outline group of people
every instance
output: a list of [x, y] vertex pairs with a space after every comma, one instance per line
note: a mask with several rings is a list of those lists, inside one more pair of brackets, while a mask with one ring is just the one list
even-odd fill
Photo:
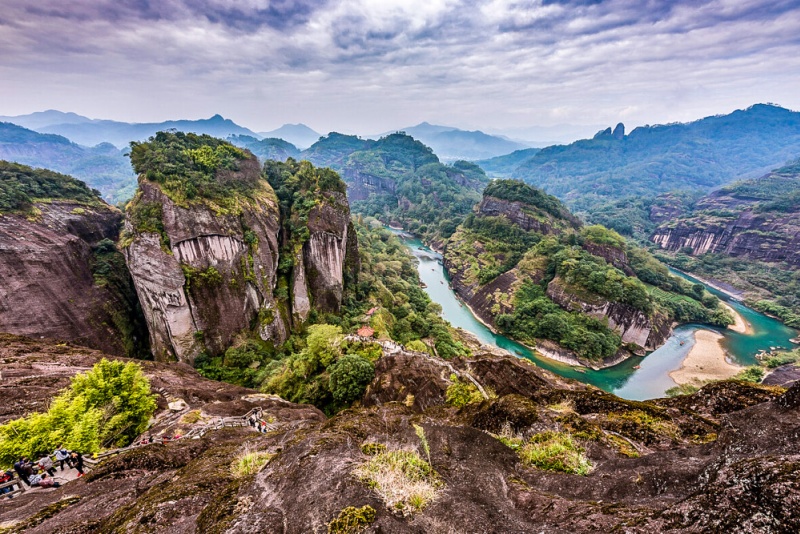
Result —
[[[13, 468], [20, 480], [31, 487], [59, 487], [60, 483], [54, 480], [57, 470], [50, 454], [41, 454], [39, 459], [35, 462], [31, 461], [28, 457], [23, 457], [14, 464]], [[59, 445], [53, 453], [62, 473], [66, 467], [77, 469], [79, 478], [84, 475], [84, 460], [82, 454], [76, 451], [70, 451]], [[13, 472], [7, 471], [4, 476], [9, 480], [13, 479]]]
[[248, 417], [248, 424], [253, 427], [258, 431], [262, 433], [267, 433], [267, 423], [262, 418], [263, 412], [259, 409]]

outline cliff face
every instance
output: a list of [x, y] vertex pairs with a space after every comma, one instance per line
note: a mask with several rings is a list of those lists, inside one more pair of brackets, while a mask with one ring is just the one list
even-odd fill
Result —
[[140, 192], [134, 202], [140, 206], [154, 206], [160, 209], [165, 234], [170, 244], [164, 247], [162, 236], [151, 232], [137, 232], [129, 215], [125, 228], [134, 238], [124, 252], [147, 318], [153, 352], [160, 359], [176, 358], [190, 363], [205, 348], [214, 353], [224, 351], [239, 332], [250, 329], [253, 321], [262, 339], [280, 343], [287, 338], [288, 328], [277, 308], [273, 294], [277, 270], [279, 215], [274, 195], [266, 182], [262, 183], [252, 202], [241, 204], [241, 213], [221, 214], [202, 202], [180, 207], [166, 195], [157, 184], [141, 179]]
[[522, 202], [516, 201], [510, 201], [490, 196], [484, 196], [477, 208], [478, 213], [482, 216], [504, 217], [521, 228], [526, 231], [534, 231], [544, 234], [550, 234], [554, 232], [554, 226], [552, 216], [532, 210]]
[[114, 247], [122, 220], [119, 210], [99, 202], [95, 205], [65, 201], [34, 204], [36, 214], [28, 215], [0, 214], [0, 331], [70, 341], [118, 355], [141, 356], [148, 352], [141, 314], [131, 280], [121, 256]]
[[336, 192], [324, 193], [323, 200], [310, 211], [308, 218], [309, 239], [303, 246], [302, 251], [306, 282], [316, 308], [324, 312], [337, 312], [340, 308], [344, 286], [345, 258], [348, 252], [348, 242], [356, 240], [355, 233], [350, 232], [350, 213], [348, 201], [344, 194]]
[[800, 266], [800, 208], [795, 191], [800, 187], [800, 172], [782, 172], [776, 171], [757, 180], [733, 185], [710, 194], [703, 198], [685, 215], [667, 219], [666, 215], [678, 211], [666, 209], [650, 215], [652, 220], [661, 224], [650, 238], [662, 248], [671, 251], [683, 250], [695, 256], [707, 253], [715, 253], [770, 262], [785, 262], [794, 267]]
[[633, 307], [622, 303], [598, 299], [588, 302], [569, 289], [561, 278], [557, 277], [550, 281], [547, 287], [547, 295], [562, 308], [580, 311], [587, 315], [601, 319], [607, 319], [609, 327], [621, 335], [623, 343], [632, 343], [649, 350], [654, 350], [663, 344], [671, 334], [670, 322], [667, 317], [657, 313], [649, 316]]

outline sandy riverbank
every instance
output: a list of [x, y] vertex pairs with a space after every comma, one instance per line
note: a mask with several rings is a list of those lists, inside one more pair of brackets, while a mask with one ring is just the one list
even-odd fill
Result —
[[751, 325], [744, 320], [744, 318], [729, 305], [723, 302], [722, 305], [733, 315], [735, 322], [733, 325], [729, 325], [727, 328], [733, 331], [743, 334], [752, 334], [752, 329]]
[[698, 330], [695, 334], [695, 343], [691, 350], [682, 363], [680, 369], [670, 372], [669, 376], [679, 385], [686, 384], [701, 385], [710, 380], [720, 380], [729, 378], [735, 375], [744, 368], [728, 363], [726, 359], [726, 353], [719, 342], [725, 337], [716, 332], [707, 330]]

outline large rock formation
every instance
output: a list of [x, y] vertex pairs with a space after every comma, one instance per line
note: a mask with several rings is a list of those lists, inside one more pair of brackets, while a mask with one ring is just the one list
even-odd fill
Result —
[[785, 262], [794, 267], [800, 267], [800, 194], [800, 168], [796, 166], [777, 170], [757, 180], [734, 184], [714, 192], [699, 200], [691, 210], [681, 216], [681, 210], [661, 208], [651, 213], [651, 219], [660, 224], [650, 239], [662, 248], [671, 251], [683, 251], [695, 256], [714, 253], [769, 262]]
[[295, 273], [295, 292], [298, 285], [298, 277], [302, 277], [317, 309], [324, 312], [337, 312], [340, 308], [344, 286], [345, 257], [348, 251], [348, 243], [354, 243], [356, 238], [351, 226], [349, 205], [345, 194], [338, 192], [327, 192], [322, 195], [322, 199], [308, 214], [309, 239], [302, 245], [302, 263], [296, 264]]
[[[333, 171], [316, 169], [307, 162], [268, 163], [263, 172], [254, 156], [213, 138], [178, 134], [160, 134], [154, 140], [134, 148], [133, 163], [140, 168], [139, 191], [127, 210], [125, 252], [147, 319], [154, 354], [159, 359], [176, 359], [190, 363], [202, 352], [218, 356], [235, 343], [253, 335], [277, 345], [285, 341], [291, 331], [306, 321], [311, 311], [339, 312], [345, 283], [352, 275], [358, 253], [355, 233], [349, 230], [349, 207], [342, 181]], [[205, 157], [219, 166], [212, 172], [191, 159], [184, 161], [187, 171], [175, 178], [158, 178], [171, 167], [148, 155], [149, 150], [164, 158]], [[171, 156], [172, 145], [182, 143], [202, 148], [189, 148]], [[191, 199], [185, 198], [185, 191], [204, 187], [207, 191]], [[270, 183], [283, 195], [280, 201]]]
[[141, 314], [131, 280], [121, 256], [114, 247], [123, 216], [119, 210], [104, 203], [83, 184], [63, 175], [0, 162], [0, 178], [22, 175], [35, 180], [50, 180], [50, 188], [74, 188], [80, 199], [59, 198], [36, 201], [22, 209], [0, 213], [0, 331], [70, 341], [118, 355], [143, 356], [147, 354], [147, 342]]
[[[140, 189], [130, 209], [125, 231], [133, 238], [125, 249], [125, 255], [139, 295], [149, 328], [153, 353], [160, 359], [174, 358], [191, 363], [203, 349], [218, 353], [229, 347], [237, 333], [250, 329], [254, 320], [258, 322], [257, 329], [262, 339], [280, 343], [286, 339], [289, 330], [277, 308], [273, 294], [277, 272], [279, 216], [276, 199], [268, 184], [260, 179], [257, 161], [253, 158], [242, 172], [254, 173], [259, 183], [249, 202], [241, 201], [239, 213], [221, 213], [208, 204], [200, 202], [181, 206], [164, 193], [159, 185], [144, 178], [140, 179]], [[139, 231], [135, 225], [135, 212], [149, 207], [160, 213], [165, 235]]]

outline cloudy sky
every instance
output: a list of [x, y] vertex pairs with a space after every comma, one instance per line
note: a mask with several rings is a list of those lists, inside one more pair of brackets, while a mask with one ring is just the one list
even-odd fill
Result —
[[800, 110], [800, 1], [794, 0], [106, 0], [5, 0], [0, 13], [0, 115], [13, 115], [53, 108], [94, 117], [139, 122], [208, 117], [217, 112], [259, 132], [290, 122], [303, 122], [318, 130], [370, 134], [426, 121], [472, 129], [519, 129], [535, 125], [625, 123], [629, 126], [690, 120], [767, 101]]

